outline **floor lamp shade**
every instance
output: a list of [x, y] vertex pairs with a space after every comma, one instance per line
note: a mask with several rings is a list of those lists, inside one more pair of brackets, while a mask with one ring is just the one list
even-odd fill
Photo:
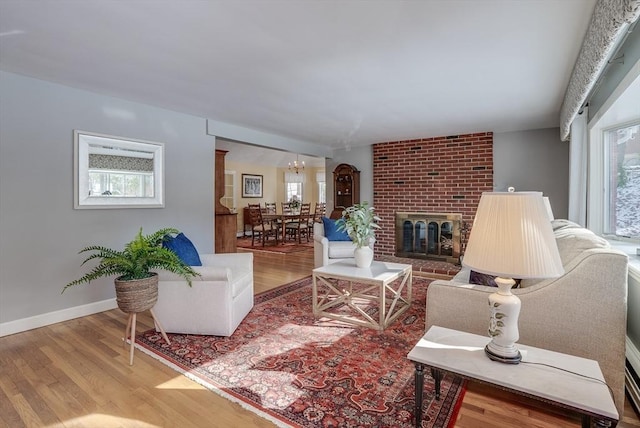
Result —
[[489, 327], [489, 334], [492, 338], [486, 350], [490, 358], [505, 362], [517, 363], [520, 359], [520, 354], [515, 346], [519, 336], [517, 324], [520, 308], [520, 299], [511, 293], [511, 288], [514, 283], [513, 278], [551, 278], [561, 276], [564, 271], [543, 197], [541, 192], [492, 192], [482, 194], [463, 259], [463, 265], [475, 271], [497, 276], [498, 291], [490, 296], [489, 301], [491, 312]]

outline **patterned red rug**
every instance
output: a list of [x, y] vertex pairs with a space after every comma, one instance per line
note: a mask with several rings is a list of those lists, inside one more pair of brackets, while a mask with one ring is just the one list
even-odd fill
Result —
[[308, 250], [313, 250], [313, 240], [311, 237], [308, 244], [304, 238], [300, 245], [296, 242], [289, 241], [285, 242], [279, 241], [279, 245], [275, 245], [272, 240], [263, 247], [260, 239], [256, 239], [253, 246], [251, 237], [242, 237], [237, 239], [237, 247], [240, 248], [249, 249], [253, 251], [271, 252], [278, 253], [290, 253]]
[[[382, 332], [362, 327], [350, 326], [324, 318], [315, 319], [312, 313], [311, 277], [256, 295], [254, 308], [231, 337], [223, 337], [169, 334], [171, 345], [167, 345], [159, 334], [150, 330], [138, 336], [136, 346], [183, 374], [283, 427], [412, 427], [414, 407], [414, 365], [405, 357], [424, 332], [426, 289], [430, 280], [414, 277], [412, 307]], [[422, 427], [453, 427], [465, 390], [464, 380], [447, 375], [443, 380], [441, 400], [436, 401], [433, 392], [433, 380], [426, 376]]]

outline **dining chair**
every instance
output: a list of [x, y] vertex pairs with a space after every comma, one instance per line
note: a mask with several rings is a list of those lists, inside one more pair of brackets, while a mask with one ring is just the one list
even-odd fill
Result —
[[309, 241], [309, 231], [310, 229], [309, 224], [311, 205], [310, 203], [302, 203], [300, 207], [300, 212], [296, 220], [290, 222], [285, 225], [287, 235], [293, 238], [297, 238], [298, 243], [302, 243], [301, 238], [304, 234], [308, 243]]
[[275, 241], [276, 246], [279, 240], [278, 235], [279, 228], [270, 222], [265, 222], [262, 217], [262, 209], [259, 204], [248, 204], [251, 228], [252, 228], [252, 246], [255, 246], [255, 237], [260, 237], [263, 247], [270, 236], [274, 236]]
[[293, 209], [291, 203], [289, 202], [283, 202], [281, 203], [282, 213], [285, 214], [291, 214], [293, 213]]
[[315, 205], [314, 212], [310, 219], [308, 223], [310, 228], [314, 227], [313, 226], [313, 223], [321, 223], [322, 221], [322, 217], [326, 215], [326, 203], [322, 203], [318, 202]]

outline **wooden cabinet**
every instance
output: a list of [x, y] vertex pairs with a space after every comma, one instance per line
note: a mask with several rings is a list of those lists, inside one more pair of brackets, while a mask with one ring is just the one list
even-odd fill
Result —
[[215, 253], [235, 253], [237, 249], [236, 244], [237, 214], [230, 212], [229, 208], [223, 205], [220, 200], [224, 195], [224, 183], [225, 159], [227, 151], [221, 150], [216, 150], [215, 155], [215, 249]]
[[335, 169], [333, 173], [334, 179], [334, 213], [332, 213], [332, 217], [334, 217], [336, 211], [340, 211], [340, 216], [343, 208], [351, 206], [360, 202], [360, 189], [359, 185], [360, 177], [360, 172], [355, 166], [346, 164], [340, 164]]
[[237, 252], [237, 239], [236, 235], [237, 223], [237, 213], [227, 213], [225, 214], [215, 214], [215, 253], [233, 253]]

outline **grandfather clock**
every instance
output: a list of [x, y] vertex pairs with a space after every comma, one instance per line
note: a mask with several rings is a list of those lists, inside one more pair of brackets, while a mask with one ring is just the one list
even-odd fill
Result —
[[225, 188], [225, 158], [227, 151], [215, 149], [215, 173], [214, 177], [215, 183], [215, 253], [235, 253], [237, 250], [236, 241], [237, 219], [237, 213], [232, 213], [229, 208], [223, 205], [220, 200], [224, 196]]

